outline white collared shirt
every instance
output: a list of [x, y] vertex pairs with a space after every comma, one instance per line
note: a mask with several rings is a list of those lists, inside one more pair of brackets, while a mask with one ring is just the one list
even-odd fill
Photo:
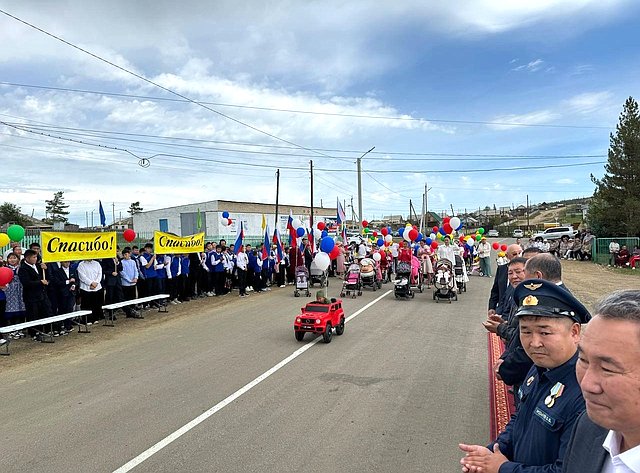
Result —
[[621, 439], [619, 433], [610, 430], [603, 443], [603, 448], [610, 454], [608, 455], [601, 473], [640, 473], [640, 446], [635, 447], [620, 454], [620, 449]]

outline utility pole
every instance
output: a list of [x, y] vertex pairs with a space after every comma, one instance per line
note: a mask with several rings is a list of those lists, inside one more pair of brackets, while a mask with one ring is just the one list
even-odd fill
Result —
[[277, 228], [278, 226], [278, 222], [279, 200], [279, 189], [280, 171], [281, 170], [277, 169], [276, 174], [276, 191], [275, 210], [275, 214], [274, 233]]
[[115, 223], [115, 203], [112, 203], [112, 224]]
[[91, 226], [93, 229], [94, 225], [94, 210], [92, 210], [91, 213]]
[[311, 195], [310, 196], [311, 200], [310, 213], [310, 228], [312, 232], [313, 230], [313, 162], [314, 161], [310, 160], [310, 191]]
[[361, 222], [363, 218], [362, 197], [362, 189], [361, 166], [361, 162], [362, 158], [375, 149], [375, 146], [374, 146], [363, 154], [362, 156], [357, 159], [357, 164], [358, 186], [358, 215], [360, 222], [359, 227], [361, 226]]
[[530, 221], [529, 202], [529, 198], [528, 193], [526, 197], [527, 207], [526, 211], [527, 213], [527, 232], [531, 231], [530, 230]]
[[86, 218], [86, 227], [84, 228], [88, 228], [89, 224], [88, 213], [88, 211], [85, 212], [86, 216], [85, 214]]

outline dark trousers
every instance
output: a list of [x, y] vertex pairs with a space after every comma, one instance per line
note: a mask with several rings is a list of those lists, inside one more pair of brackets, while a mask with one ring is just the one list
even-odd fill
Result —
[[102, 306], [104, 301], [104, 296], [103, 289], [96, 291], [87, 291], [80, 289], [81, 297], [81, 308], [84, 310], [91, 310], [92, 314], [88, 318], [90, 322], [95, 322], [101, 319], [103, 316]]
[[[49, 300], [46, 296], [41, 298], [42, 299], [36, 300], [25, 301], [25, 305], [27, 317], [26, 316], [27, 321], [33, 321], [44, 318], [52, 316], [51, 308]], [[36, 333], [34, 329], [29, 329], [30, 335], [35, 335]], [[42, 327], [39, 328], [42, 330]]]
[[279, 271], [276, 275], [276, 284], [277, 286], [281, 286], [285, 284], [285, 273], [286, 269], [284, 266], [280, 266]]
[[254, 272], [253, 275], [253, 279], [252, 286], [254, 290], [254, 291], [258, 291], [262, 290], [263, 286], [263, 282], [262, 280], [261, 273], [260, 272]]
[[156, 295], [160, 294], [159, 289], [158, 278], [156, 277], [152, 277], [154, 278], [148, 278], [145, 280], [146, 284], [146, 296], [149, 296]]
[[237, 267], [237, 277], [239, 292], [240, 295], [245, 295], [246, 293], [246, 280], [247, 274], [246, 270], [241, 269]]
[[226, 277], [226, 273], [223, 271], [219, 272], [215, 272], [211, 274], [213, 274], [213, 279], [215, 290], [215, 294], [218, 296], [225, 294], [224, 289]]

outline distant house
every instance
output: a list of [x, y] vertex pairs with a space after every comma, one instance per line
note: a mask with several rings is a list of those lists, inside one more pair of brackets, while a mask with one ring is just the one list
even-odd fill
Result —
[[385, 221], [389, 224], [394, 225], [396, 225], [404, 223], [404, 219], [402, 215], [392, 215], [388, 216], [384, 216], [383, 219]]

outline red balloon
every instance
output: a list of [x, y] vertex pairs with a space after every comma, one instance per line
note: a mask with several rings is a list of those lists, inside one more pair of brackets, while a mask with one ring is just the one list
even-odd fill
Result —
[[364, 228], [368, 227], [369, 222], [365, 220], [362, 221], [362, 225]]
[[437, 234], [439, 230], [439, 227], [436, 226], [432, 227], [432, 229], [433, 233]]
[[322, 231], [324, 230], [326, 226], [324, 222], [320, 221], [322, 222], [318, 222], [317, 225], [318, 230]]
[[500, 247], [499, 243], [495, 242], [492, 245], [492, 246], [494, 250], [498, 250]]
[[376, 231], [374, 231], [373, 234], [374, 237], [377, 237], [378, 236], [378, 232]]
[[228, 225], [231, 225], [233, 223], [231, 218], [229, 218], [228, 221]]
[[438, 248], [438, 243], [437, 241], [433, 241], [431, 244], [431, 248], [434, 250]]
[[459, 240], [460, 242], [464, 243], [466, 238], [465, 235], [460, 235]]
[[4, 286], [11, 282], [14, 277], [14, 275], [13, 270], [7, 267], [0, 267], [0, 286]]
[[386, 227], [382, 227], [381, 230], [382, 235], [385, 236], [388, 234], [388, 229]]
[[387, 247], [391, 245], [391, 242], [385, 241], [384, 244], [385, 247]]
[[415, 229], [412, 228], [409, 232], [409, 236], [410, 240], [415, 241], [418, 236], [419, 232]]
[[446, 216], [448, 217], [444, 217], [443, 220], [443, 224], [449, 223], [450, 221], [450, 217]]
[[330, 259], [333, 260], [337, 258], [340, 253], [340, 250], [338, 246], [337, 245], [333, 247], [333, 248], [329, 254]]
[[404, 248], [405, 244], [404, 241], [401, 241], [399, 244], [399, 248]]
[[504, 244], [501, 246], [501, 250], [503, 251], [507, 251], [507, 247], [508, 248], [506, 244]]
[[128, 242], [132, 242], [136, 237], [136, 234], [134, 230], [130, 229], [126, 229], [123, 233], [123, 235], [124, 239]]
[[416, 230], [418, 230], [418, 227], [415, 225], [413, 225], [412, 228]]
[[447, 222], [443, 224], [443, 228], [445, 232], [447, 235], [452, 233], [453, 231], [452, 226], [451, 228], [450, 224]]

